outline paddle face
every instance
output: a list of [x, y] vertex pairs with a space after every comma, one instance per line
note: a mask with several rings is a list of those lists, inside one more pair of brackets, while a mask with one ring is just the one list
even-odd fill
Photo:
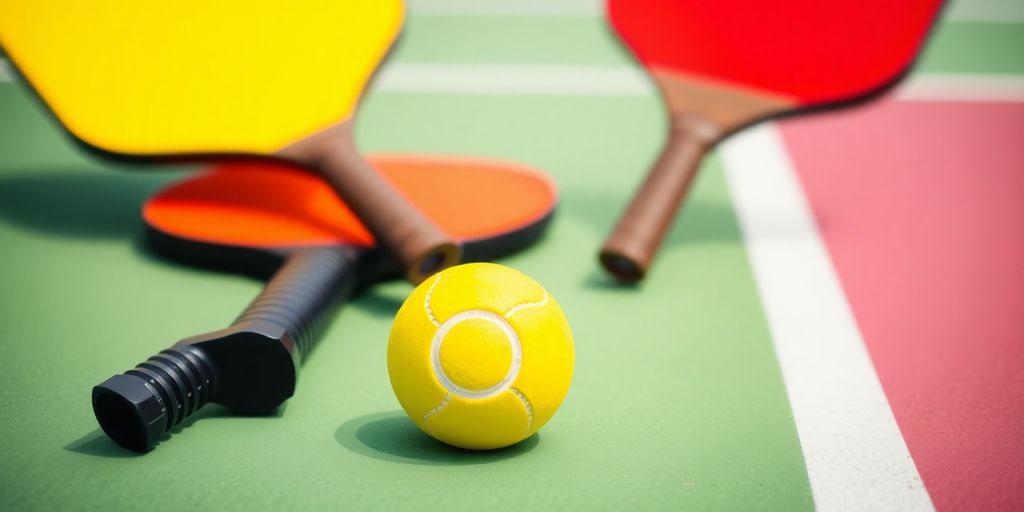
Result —
[[153, 0], [123, 1], [0, 0], [0, 45], [64, 125], [81, 141], [105, 151], [136, 156], [246, 153], [267, 155], [351, 116], [364, 87], [400, 30], [404, 8], [401, 0], [309, 0], [289, 3], [185, 0], [166, 2]]
[[[287, 253], [298, 249], [316, 247], [358, 247], [372, 250], [376, 241], [321, 179], [283, 165], [247, 162], [220, 164], [210, 172], [178, 183], [160, 192], [146, 203], [143, 213], [147, 226], [175, 251], [207, 251], [205, 256], [223, 254], [213, 265], [228, 264], [246, 272], [246, 256]], [[558, 197], [553, 182], [542, 174], [520, 165], [482, 159], [408, 155], [372, 155], [369, 159], [397, 190], [432, 220], [465, 245], [469, 259], [489, 259], [534, 241], [552, 214]], [[232, 250], [222, 252], [210, 251], [211, 247]]]
[[608, 12], [611, 24], [648, 70], [676, 74], [708, 86], [742, 91], [787, 105], [805, 107], [846, 100], [872, 92], [898, 78], [911, 64], [942, 4], [941, 0], [826, 2], [814, 0], [789, 0], [782, 2], [753, 2], [742, 0], [608, 0]]
[[646, 68], [662, 93], [670, 114], [669, 134], [663, 150], [601, 249], [599, 259], [606, 270], [621, 282], [634, 283], [644, 278], [708, 150], [725, 137], [753, 123], [776, 115], [797, 113], [810, 108], [841, 105], [867, 97], [896, 82], [912, 64], [942, 4], [942, 0], [832, 2], [813, 0], [788, 0], [781, 2], [753, 2], [745, 0], [608, 0], [609, 22]]

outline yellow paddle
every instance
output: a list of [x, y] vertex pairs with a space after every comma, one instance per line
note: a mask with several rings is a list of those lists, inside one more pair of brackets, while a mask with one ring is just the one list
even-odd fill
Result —
[[401, 262], [408, 278], [415, 282], [459, 261], [459, 248], [359, 155], [352, 138], [353, 116], [365, 86], [401, 29], [404, 7], [400, 0], [307, 0], [290, 2], [110, 0], [79, 2], [63, 0], [0, 0], [0, 46], [73, 137], [92, 149], [124, 157], [167, 159], [254, 156], [275, 157], [292, 161], [321, 174], [387, 250]]

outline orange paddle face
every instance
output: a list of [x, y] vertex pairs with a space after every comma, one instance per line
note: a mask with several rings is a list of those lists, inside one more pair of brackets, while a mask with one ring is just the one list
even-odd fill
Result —
[[[375, 240], [349, 208], [316, 176], [279, 165], [248, 162], [222, 164], [208, 173], [177, 184], [156, 195], [143, 208], [145, 223], [167, 241], [178, 241], [180, 246], [217, 246], [252, 252], [286, 253], [300, 248], [321, 247], [341, 247], [374, 248]], [[543, 225], [552, 214], [557, 198], [553, 182], [538, 172], [515, 164], [479, 159], [429, 156], [373, 155], [370, 160], [389, 182], [425, 215], [467, 246], [467, 255], [481, 254], [495, 258], [489, 251]]]

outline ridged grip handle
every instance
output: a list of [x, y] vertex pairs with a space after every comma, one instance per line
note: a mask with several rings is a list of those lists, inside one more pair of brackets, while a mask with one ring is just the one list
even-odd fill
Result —
[[368, 253], [361, 249], [329, 248], [311, 248], [293, 251], [259, 295], [229, 328], [186, 339], [148, 359], [121, 375], [116, 375], [93, 388], [92, 399], [97, 420], [109, 437], [126, 448], [141, 452], [150, 450], [158, 440], [209, 402], [218, 402], [243, 413], [270, 412], [294, 392], [298, 358], [306, 357], [321, 334], [333, 309], [354, 289], [360, 257]]
[[177, 345], [153, 356], [121, 375], [114, 376], [103, 383], [93, 388], [92, 397], [94, 411], [102, 428], [108, 436], [123, 446], [136, 451], [145, 451], [152, 447], [154, 442], [201, 408], [215, 396], [217, 377], [214, 366], [203, 351], [190, 345]]
[[253, 322], [269, 322], [282, 327], [296, 344], [301, 358], [307, 357], [315, 342], [323, 332], [333, 307], [339, 303], [341, 298], [350, 294], [355, 286], [353, 267], [357, 257], [354, 251], [332, 248], [311, 248], [297, 251], [290, 256], [257, 297], [236, 320], [233, 327], [238, 328]]

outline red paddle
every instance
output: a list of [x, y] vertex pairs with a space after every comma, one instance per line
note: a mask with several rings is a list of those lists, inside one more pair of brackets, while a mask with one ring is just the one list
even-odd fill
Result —
[[870, 96], [897, 81], [911, 66], [943, 2], [939, 0], [834, 2], [811, 0], [787, 0], [783, 2], [755, 2], [739, 0], [608, 0], [608, 14], [612, 26], [650, 74], [660, 90], [670, 113], [670, 132], [661, 155], [600, 252], [601, 264], [619, 280], [631, 282], [643, 279], [681, 203], [705, 153], [727, 135], [763, 119], [828, 106], [837, 106]]

